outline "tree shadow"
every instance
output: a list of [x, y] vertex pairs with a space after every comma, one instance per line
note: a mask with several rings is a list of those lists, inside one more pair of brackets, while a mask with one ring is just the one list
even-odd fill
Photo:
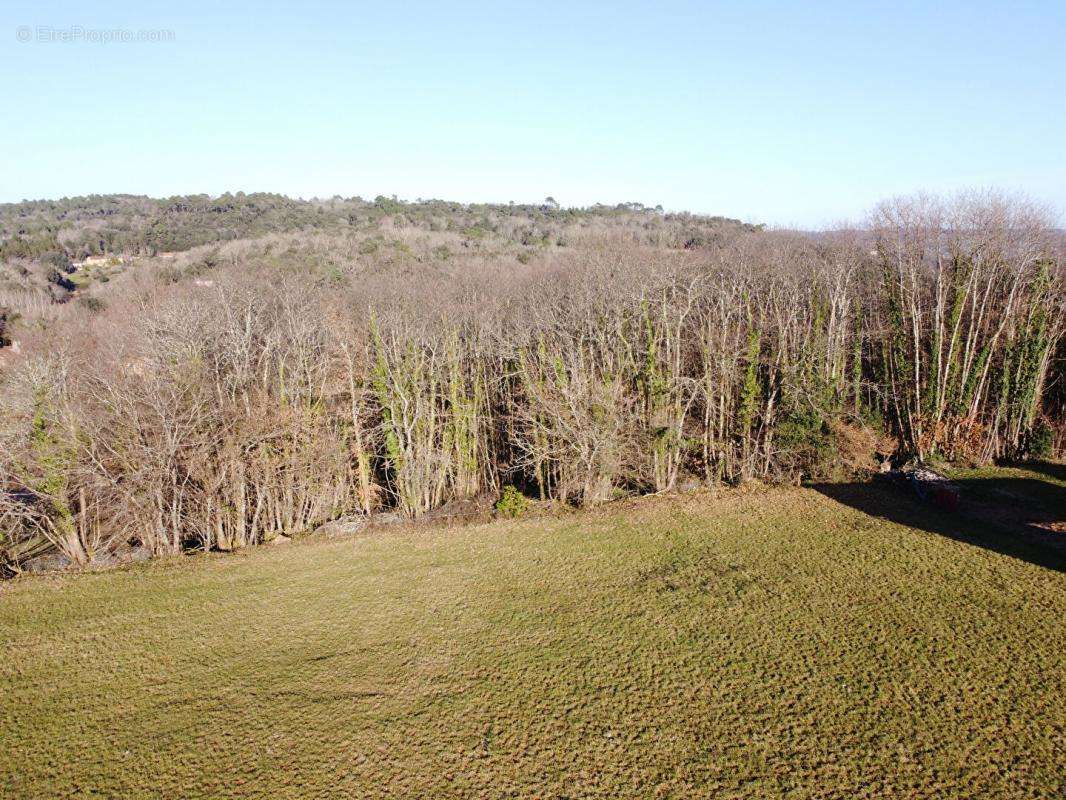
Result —
[[1041, 473], [1053, 479], [1060, 481], [1066, 481], [1066, 464], [1047, 461], [1033, 461], [1015, 465], [1021, 468], [1033, 472]]
[[949, 511], [919, 500], [910, 487], [882, 476], [868, 482], [809, 484], [811, 488], [832, 499], [869, 515], [926, 531], [1060, 572], [1066, 571], [1066, 491], [1040, 480], [1019, 478], [965, 479], [954, 482], [959, 488], [959, 505], [957, 510]]

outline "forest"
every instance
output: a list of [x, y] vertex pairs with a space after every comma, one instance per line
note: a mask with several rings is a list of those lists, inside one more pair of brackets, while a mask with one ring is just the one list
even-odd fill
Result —
[[338, 518], [392, 511], [411, 519], [476, 498], [590, 507], [622, 497], [744, 482], [786, 483], [848, 477], [910, 462], [979, 464], [1053, 457], [1064, 448], [1064, 235], [1046, 209], [998, 192], [973, 192], [950, 198], [917, 195], [883, 201], [862, 224], [818, 233], [784, 230], [630, 204], [567, 210], [550, 198], [540, 205], [476, 205], [383, 198], [299, 201], [272, 194], [158, 199], [118, 195], [0, 205], [0, 552], [9, 572], [46, 553], [78, 566], [125, 546], [156, 555], [241, 548], [303, 533]]

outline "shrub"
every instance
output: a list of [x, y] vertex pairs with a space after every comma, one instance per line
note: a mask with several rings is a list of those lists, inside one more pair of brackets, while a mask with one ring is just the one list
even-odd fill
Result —
[[79, 298], [79, 304], [91, 313], [98, 313], [104, 310], [106, 306], [103, 300], [94, 296], [83, 296]]
[[834, 472], [840, 467], [840, 453], [836, 435], [820, 414], [811, 409], [790, 414], [779, 424], [776, 437], [778, 451], [778, 462], [784, 470], [794, 476], [804, 476], [815, 479], [834, 477]]
[[495, 509], [499, 515], [508, 518], [516, 518], [521, 516], [527, 512], [531, 503], [514, 485], [507, 485], [504, 489], [500, 498], [495, 505]]
[[1055, 433], [1051, 425], [1045, 420], [1040, 420], [1034, 426], [1029, 435], [1025, 454], [1027, 458], [1035, 460], [1042, 460], [1051, 458], [1053, 454]]

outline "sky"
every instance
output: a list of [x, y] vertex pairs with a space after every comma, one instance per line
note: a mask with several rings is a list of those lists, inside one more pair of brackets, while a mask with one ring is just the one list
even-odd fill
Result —
[[475, 202], [538, 202], [550, 195], [565, 206], [632, 201], [783, 226], [823, 227], [861, 219], [877, 200], [921, 190], [945, 194], [969, 187], [997, 187], [1048, 203], [1061, 220], [1066, 207], [1066, 2], [635, 2], [461, 2], [165, 2], [53, 3], [4, 0], [0, 8], [0, 202], [115, 192], [153, 195], [270, 190], [298, 197], [395, 195]]

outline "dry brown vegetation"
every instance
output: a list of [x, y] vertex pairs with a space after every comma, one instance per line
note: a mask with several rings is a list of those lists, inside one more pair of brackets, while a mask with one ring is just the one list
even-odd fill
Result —
[[1064, 314], [1061, 246], [1042, 211], [1024, 202], [984, 193], [946, 202], [918, 197], [884, 204], [867, 230], [817, 236], [719, 225], [692, 237], [692, 222], [641, 211], [612, 218], [496, 219], [490, 231], [448, 224], [447, 212], [420, 222], [392, 212], [359, 231], [287, 233], [194, 248], [171, 258], [144, 259], [102, 285], [87, 286], [61, 316], [22, 324], [22, 355], [3, 361], [0, 515], [6, 559], [13, 565], [53, 547], [78, 565], [119, 542], [137, 541], [156, 554], [241, 547], [312, 528], [340, 515], [394, 508], [415, 518], [448, 502], [499, 492], [508, 483], [546, 499], [589, 506], [620, 494], [671, 491], [683, 481], [787, 480], [832, 475], [855, 442], [889, 436], [900, 455], [986, 461], [1027, 456], [1050, 446]]

